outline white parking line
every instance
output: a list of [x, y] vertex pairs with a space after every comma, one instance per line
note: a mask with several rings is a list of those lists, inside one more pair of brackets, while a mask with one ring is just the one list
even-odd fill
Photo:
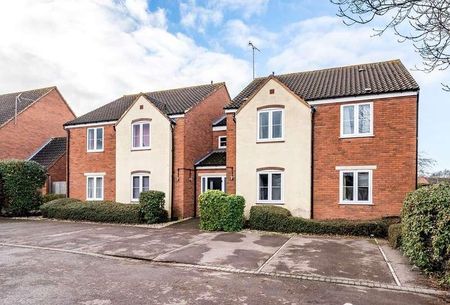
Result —
[[272, 259], [280, 252], [293, 237], [291, 236], [284, 244], [280, 246], [280, 248], [267, 259], [257, 270], [258, 273], [261, 272], [264, 267], [269, 264]]
[[384, 260], [388, 266], [389, 269], [397, 285], [401, 287], [402, 286], [401, 283], [398, 278], [392, 266], [388, 260], [383, 250], [379, 244], [376, 238], [374, 238], [375, 241], [384, 259]]

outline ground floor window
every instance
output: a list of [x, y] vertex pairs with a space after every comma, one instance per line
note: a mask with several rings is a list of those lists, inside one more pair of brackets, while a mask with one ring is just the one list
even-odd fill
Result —
[[66, 194], [66, 181], [54, 181], [56, 182], [52, 182], [51, 191], [52, 193], [57, 194]]
[[258, 172], [257, 177], [257, 182], [258, 188], [257, 193], [258, 203], [270, 203], [279, 204], [283, 203], [283, 172], [276, 171], [264, 172]]
[[87, 181], [87, 200], [103, 200], [104, 196], [104, 179], [103, 175], [88, 175], [87, 177], [86, 175]]
[[359, 204], [357, 203], [372, 204], [372, 170], [340, 170], [340, 203], [349, 204]]
[[201, 179], [201, 192], [203, 193], [209, 190], [219, 190], [225, 192], [226, 190], [226, 177], [217, 175], [215, 176], [202, 176]]
[[134, 173], [136, 174], [132, 174], [132, 201], [138, 201], [140, 196], [140, 192], [148, 191], [150, 186], [150, 177], [148, 173]]

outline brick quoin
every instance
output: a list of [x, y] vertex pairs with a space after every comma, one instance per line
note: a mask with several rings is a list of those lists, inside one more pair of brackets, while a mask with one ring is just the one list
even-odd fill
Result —
[[87, 152], [87, 127], [75, 128], [71, 128], [67, 130], [68, 134], [69, 151], [68, 160], [68, 196], [75, 199], [86, 200], [86, 178], [85, 173], [104, 172], [104, 200], [115, 201], [115, 149], [116, 141], [114, 125], [94, 126], [97, 127], [104, 127], [104, 152]]
[[[399, 216], [405, 195], [416, 188], [416, 163], [417, 154], [416, 143], [417, 121], [417, 96], [408, 96], [373, 100], [374, 120], [374, 136], [365, 138], [340, 139], [340, 107], [343, 103], [318, 105], [314, 120], [314, 166], [313, 219], [335, 219], [339, 218], [354, 219], [372, 219], [387, 216]], [[373, 170], [373, 205], [339, 205], [339, 171], [334, 168], [338, 166], [357, 166], [360, 165], [376, 165], [377, 169]]]
[[66, 136], [66, 132], [63, 128], [64, 123], [75, 118], [75, 116], [56, 88], [47, 94], [26, 109], [17, 116], [16, 125], [13, 119], [0, 128], [0, 159], [26, 159], [44, 144], [52, 137], [59, 137]]
[[227, 193], [232, 194], [236, 194], [236, 181], [235, 177], [236, 173], [236, 123], [234, 117], [234, 113], [227, 113], [227, 137], [226, 160], [226, 164], [227, 168], [226, 171], [227, 175], [226, 180], [226, 187]]

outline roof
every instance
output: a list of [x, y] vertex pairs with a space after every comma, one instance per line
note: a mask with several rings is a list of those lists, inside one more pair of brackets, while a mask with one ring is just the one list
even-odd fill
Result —
[[268, 78], [272, 77], [280, 81], [292, 91], [306, 101], [318, 100], [332, 98], [359, 96], [373, 94], [389, 93], [419, 90], [419, 86], [399, 59], [389, 61], [355, 65], [318, 70], [270, 76], [255, 79], [236, 96], [230, 104], [225, 107], [227, 109], [237, 109], [266, 82]]
[[17, 101], [17, 113], [21, 112], [52, 90], [57, 87], [49, 87], [47, 88], [36, 89], [25, 91], [11, 93], [0, 95], [0, 126], [14, 118], [16, 111], [16, 99]]
[[198, 161], [198, 162], [194, 165], [198, 167], [205, 166], [226, 166], [226, 151], [224, 150], [214, 150]]
[[220, 118], [213, 122], [212, 126], [215, 127], [219, 127], [226, 126], [226, 115], [221, 116]]
[[112, 121], [117, 121], [141, 94], [147, 98], [161, 111], [167, 115], [183, 114], [210, 95], [220, 87], [224, 86], [224, 83], [214, 83], [216, 84], [211, 84], [188, 87], [159, 91], [127, 95], [107, 104], [88, 113], [64, 124], [63, 126]]
[[52, 138], [42, 147], [29, 159], [32, 161], [34, 161], [40, 164], [47, 169], [57, 161], [60, 157], [66, 153], [66, 137], [59, 137], [55, 138]]

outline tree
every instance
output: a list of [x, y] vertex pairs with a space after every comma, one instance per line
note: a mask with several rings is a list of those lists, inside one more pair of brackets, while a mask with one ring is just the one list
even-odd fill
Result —
[[430, 171], [436, 163], [436, 162], [434, 159], [430, 158], [428, 158], [424, 152], [420, 152], [422, 153], [419, 153], [418, 162], [418, 175], [421, 176], [428, 176], [430, 173]]
[[430, 175], [430, 177], [437, 178], [450, 178], [450, 171], [449, 169], [445, 169], [443, 170], [442, 170], [435, 172]]
[[[392, 29], [396, 35], [400, 37], [400, 42], [408, 41], [412, 41], [414, 47], [423, 59], [423, 65], [419, 69], [425, 72], [430, 72], [436, 70], [446, 70], [450, 65], [450, 0], [329, 0], [333, 3], [339, 6], [338, 16], [343, 17], [345, 25], [362, 24], [367, 24], [380, 17], [390, 17], [389, 21], [379, 29], [375, 29], [377, 35], [382, 35], [387, 29]], [[450, 92], [450, 85], [443, 85], [443, 89]]]

